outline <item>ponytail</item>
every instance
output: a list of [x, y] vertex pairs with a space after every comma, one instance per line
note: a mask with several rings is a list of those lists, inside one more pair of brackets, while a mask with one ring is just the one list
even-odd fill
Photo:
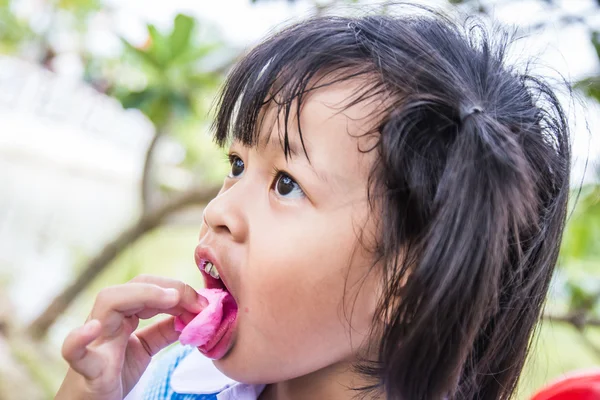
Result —
[[[383, 208], [402, 210], [397, 219], [383, 218], [383, 232], [395, 232], [382, 241], [382, 254], [402, 254], [402, 260], [394, 259], [388, 263], [385, 286], [389, 288], [382, 302], [383, 320], [388, 321], [380, 348], [380, 358], [385, 391], [390, 399], [507, 399], [515, 388], [526, 354], [531, 332], [538, 318], [556, 259], [556, 248], [559, 242], [567, 187], [550, 175], [568, 169], [568, 165], [554, 165], [555, 170], [546, 169], [544, 177], [540, 172], [541, 164], [553, 159], [554, 149], [544, 144], [538, 128], [517, 133], [495, 119], [480, 106], [454, 107], [429, 97], [425, 99], [408, 99], [401, 112], [383, 125], [381, 143], [386, 181]], [[524, 147], [534, 141], [538, 147], [538, 154], [525, 154]], [[540, 196], [550, 190], [560, 190], [560, 196]]]

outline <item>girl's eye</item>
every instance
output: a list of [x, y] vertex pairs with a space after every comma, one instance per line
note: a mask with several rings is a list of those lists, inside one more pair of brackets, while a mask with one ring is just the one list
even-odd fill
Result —
[[279, 172], [275, 184], [275, 190], [280, 196], [290, 198], [300, 198], [306, 196], [302, 190], [298, 184], [290, 176], [283, 172]]
[[229, 155], [229, 158], [231, 166], [231, 170], [229, 176], [232, 178], [240, 177], [244, 171], [245, 166], [243, 160], [241, 160], [238, 156], [234, 155]]

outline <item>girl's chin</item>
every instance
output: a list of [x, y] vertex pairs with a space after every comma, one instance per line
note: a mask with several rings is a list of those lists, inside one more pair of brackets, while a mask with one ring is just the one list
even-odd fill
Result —
[[[258, 373], [255, 362], [251, 359], [244, 358], [237, 351], [239, 348], [239, 343], [237, 346], [234, 341], [234, 346], [222, 357], [218, 359], [213, 359], [212, 362], [219, 371], [228, 377], [238, 382], [249, 384], [263, 384], [264, 380]], [[258, 355], [254, 356], [255, 361]]]

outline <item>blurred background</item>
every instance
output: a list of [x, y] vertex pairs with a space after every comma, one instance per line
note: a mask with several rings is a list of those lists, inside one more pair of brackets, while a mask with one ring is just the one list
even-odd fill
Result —
[[[100, 287], [122, 283], [143, 272], [179, 278], [199, 288], [202, 284], [193, 260], [203, 205], [215, 195], [228, 168], [224, 152], [213, 145], [209, 134], [214, 98], [228, 70], [245, 51], [267, 34], [301, 18], [337, 11], [354, 13], [364, 9], [394, 13], [394, 6], [378, 2], [342, 0], [225, 0], [221, 1], [69, 0], [0, 0], [0, 399], [52, 399], [67, 369], [59, 350], [66, 334], [84, 322]], [[509, 58], [522, 68], [531, 59], [534, 72], [552, 79], [570, 116], [574, 150], [571, 202], [568, 225], [545, 313], [520, 385], [518, 399], [525, 399], [545, 384], [569, 372], [600, 365], [600, 130], [600, 0], [442, 0], [422, 2], [456, 13], [475, 13], [514, 27], [518, 37]], [[565, 89], [564, 79], [575, 88], [572, 93]]]

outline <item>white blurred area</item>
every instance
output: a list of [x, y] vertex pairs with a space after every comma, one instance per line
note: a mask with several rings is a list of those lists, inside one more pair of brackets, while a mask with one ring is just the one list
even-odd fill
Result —
[[[72, 268], [78, 257], [92, 254], [138, 214], [139, 183], [145, 150], [153, 132], [152, 124], [138, 111], [125, 111], [116, 100], [101, 94], [77, 81], [51, 73], [36, 65], [6, 57], [0, 57], [0, 188], [0, 276], [9, 280], [10, 297], [26, 320], [33, 317], [71, 278]], [[34, 287], [36, 297], [30, 296]]]
[[[83, 44], [73, 42], [71, 36], [57, 25], [54, 39], [64, 54], [56, 59], [56, 75], [31, 64], [0, 56], [0, 279], [8, 279], [9, 295], [24, 322], [32, 319], [72, 278], [74, 264], [95, 252], [138, 215], [140, 178], [144, 154], [154, 129], [145, 117], [134, 111], [125, 111], [115, 100], [100, 94], [80, 83], [82, 68], [79, 60], [69, 55], [69, 50]], [[308, 15], [310, 7], [306, 0], [290, 4], [285, 1], [268, 2], [252, 5], [249, 0], [205, 1], [122, 1], [113, 0], [105, 2], [114, 10], [113, 17], [99, 14], [84, 44], [90, 51], [106, 54], [113, 52], [119, 43], [116, 35], [123, 35], [133, 42], [144, 43], [144, 23], [151, 22], [165, 28], [178, 12], [189, 13], [216, 26], [228, 42], [238, 47], [247, 46], [290, 19]], [[515, 57], [538, 57], [541, 64], [555, 69], [572, 82], [598, 70], [598, 60], [589, 41], [589, 34], [581, 27], [553, 27], [551, 23], [541, 35], [534, 34], [516, 47]], [[564, 104], [574, 121], [574, 183], [592, 179], [591, 166], [583, 176], [586, 158], [594, 165], [600, 154], [600, 106], [589, 102], [569, 103]], [[530, 24], [542, 16], [533, 1], [523, 1], [504, 8], [498, 7], [496, 16], [503, 22], [513, 24]], [[40, 0], [21, 0], [17, 11], [23, 14], [40, 12]], [[592, 0], [565, 0], [565, 4], [575, 11], [594, 5]], [[166, 175], [162, 180], [169, 181], [172, 176]]]

